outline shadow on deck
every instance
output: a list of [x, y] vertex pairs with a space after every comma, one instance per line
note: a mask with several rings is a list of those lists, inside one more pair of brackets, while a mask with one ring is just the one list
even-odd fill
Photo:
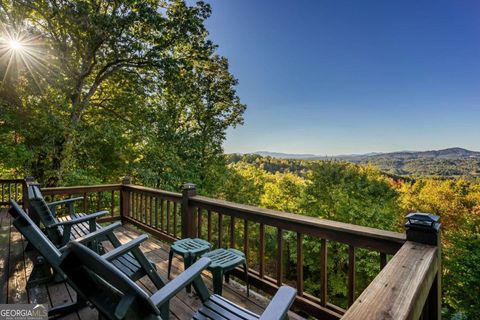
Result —
[[[71, 287], [64, 283], [52, 283], [35, 287], [26, 290], [26, 283], [32, 269], [32, 263], [23, 252], [27, 243], [11, 223], [11, 218], [6, 209], [0, 209], [0, 304], [6, 304], [47, 303], [51, 306], [56, 306], [76, 300], [76, 293]], [[252, 291], [247, 299], [245, 287], [234, 281], [224, 285], [223, 296], [235, 303], [260, 315], [269, 301], [264, 296]], [[141, 245], [142, 250], [150, 260], [156, 264], [162, 279], [167, 283], [167, 270], [169, 246], [151, 237]], [[200, 308], [202, 302], [193, 294], [188, 294], [184, 290], [171, 301], [171, 319], [190, 319], [195, 312]], [[96, 310], [86, 307], [61, 319], [94, 319], [99, 317]], [[126, 225], [121, 228], [116, 233], [122, 243], [126, 242], [137, 237], [141, 233], [133, 227]], [[145, 277], [137, 282], [147, 293], [155, 292], [155, 286]], [[174, 277], [183, 271], [183, 263], [180, 259], [174, 258], [172, 269], [172, 276]], [[209, 273], [204, 273], [204, 279], [209, 289], [213, 291], [211, 278]], [[298, 315], [290, 312], [290, 319], [304, 319]]]

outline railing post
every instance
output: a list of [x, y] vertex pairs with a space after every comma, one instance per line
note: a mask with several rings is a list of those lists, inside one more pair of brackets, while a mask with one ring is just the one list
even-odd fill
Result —
[[438, 261], [438, 270], [431, 286], [422, 314], [424, 319], [441, 319], [441, 276], [442, 272], [441, 261], [441, 225], [439, 216], [423, 213], [412, 213], [407, 216], [407, 222], [405, 225], [406, 229], [407, 241], [412, 241], [435, 246], [437, 247]]
[[126, 176], [122, 179], [122, 185], [120, 189], [120, 212], [121, 220], [123, 223], [123, 218], [128, 216], [129, 212], [129, 193], [126, 189], [125, 186], [130, 184], [130, 177]]
[[195, 184], [190, 183], [186, 183], [183, 187], [182, 194], [182, 206], [181, 211], [182, 223], [181, 221], [182, 238], [195, 238], [196, 231], [195, 229], [194, 208], [189, 205], [189, 198], [195, 196], [196, 196], [196, 188]]

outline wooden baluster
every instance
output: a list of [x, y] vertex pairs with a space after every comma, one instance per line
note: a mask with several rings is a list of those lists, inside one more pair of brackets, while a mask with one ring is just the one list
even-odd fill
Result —
[[349, 247], [349, 251], [348, 276], [348, 306], [352, 305], [355, 299], [355, 276], [356, 272], [355, 263], [355, 247], [351, 245]]
[[159, 198], [157, 197], [155, 197], [154, 200], [154, 207], [155, 223], [155, 228], [158, 229], [158, 223], [159, 219], [158, 212], [158, 202]]
[[264, 279], [265, 269], [265, 225], [262, 223], [260, 223], [259, 230], [260, 241], [259, 248], [259, 272], [260, 278]]
[[147, 197], [145, 194], [141, 194], [141, 222], [146, 224], [147, 218]]
[[176, 237], [177, 231], [177, 202], [173, 202], [173, 233], [174, 237]]
[[128, 216], [131, 218], [133, 218], [135, 210], [135, 193], [134, 195], [133, 191], [129, 191], [128, 194], [129, 198], [130, 196], [130, 200], [129, 202], [130, 206], [129, 211], [130, 211]]
[[150, 226], [154, 226], [154, 216], [153, 211], [154, 213], [153, 206], [153, 197], [150, 197], [150, 206], [149, 210], [150, 216]]
[[133, 190], [132, 192], [131, 190], [130, 194], [131, 198], [131, 212], [130, 217], [134, 219], [135, 218], [136, 206], [136, 195]]
[[169, 200], [166, 200], [166, 232], [169, 233], [170, 233], [170, 202]]
[[141, 203], [140, 198], [141, 200], [140, 194], [137, 193], [136, 196], [136, 206], [135, 219], [138, 220], [139, 220], [140, 214], [140, 207]]
[[387, 262], [387, 257], [386, 253], [382, 253], [381, 251], [380, 256], [380, 270], [381, 270], [386, 266]]
[[87, 193], [83, 193], [83, 209], [84, 213], [87, 213], [88, 207], [88, 200]]
[[122, 188], [120, 192], [120, 215], [122, 216], [126, 216], [131, 217], [132, 199], [131, 192], [126, 190]]
[[143, 221], [147, 226], [149, 222], [149, 214], [148, 216], [149, 210], [149, 200], [150, 196], [146, 195], [144, 195], [144, 221]]
[[208, 210], [207, 213], [207, 238], [208, 242], [211, 242], [212, 236], [212, 217], [211, 210]]
[[137, 219], [140, 221], [142, 221], [143, 205], [143, 196], [142, 194], [138, 194], [138, 206]]
[[235, 248], [235, 219], [232, 215], [230, 218], [230, 248]]
[[249, 228], [248, 222], [245, 218], [244, 220], [244, 251], [247, 264], [248, 266], [249, 248], [249, 236], [248, 238]]
[[321, 247], [320, 258], [321, 262], [320, 279], [321, 283], [320, 292], [320, 301], [321, 305], [325, 307], [327, 302], [327, 246], [326, 241], [325, 239], [321, 239]]
[[143, 207], [142, 211], [143, 213], [143, 218], [142, 222], [146, 224], [148, 224], [148, 197], [147, 195], [143, 195], [143, 199], [142, 203]]
[[164, 213], [165, 209], [164, 202], [166, 202], [162, 199], [160, 199], [160, 229], [163, 231], [165, 231], [164, 224]]
[[127, 203], [127, 212], [126, 212], [128, 217], [132, 217], [133, 213], [132, 214], [133, 208], [133, 195], [131, 191], [126, 191], [124, 192], [128, 192], [127, 195], [128, 198]]
[[141, 195], [141, 222], [146, 223], [146, 195], [142, 194]]
[[101, 193], [99, 192], [97, 192], [97, 211], [100, 211], [101, 207]]
[[202, 238], [202, 210], [201, 208], [197, 208], [197, 223], [198, 229], [197, 227], [198, 232], [197, 236], [198, 238]]
[[130, 206], [129, 211], [129, 217], [133, 218], [134, 214], [135, 202], [134, 193], [130, 191], [129, 194], [130, 199], [129, 204]]
[[148, 196], [146, 195], [142, 195], [142, 221], [143, 223], [148, 225]]
[[147, 226], [150, 222], [150, 199], [151, 197], [146, 195], [145, 198], [145, 223]]
[[18, 184], [16, 183], [14, 184], [15, 196], [15, 201], [17, 202], [19, 201], [18, 192]]
[[115, 203], [115, 192], [113, 189], [111, 192], [111, 201], [110, 210], [110, 214], [113, 218], [114, 215]]
[[131, 199], [131, 212], [130, 217], [134, 219], [135, 219], [136, 205], [137, 207], [136, 197], [136, 193], [133, 192], [135, 191], [131, 191], [130, 193]]
[[223, 216], [220, 212], [218, 215], [218, 247], [220, 248], [222, 247], [223, 235]]
[[279, 228], [277, 230], [277, 285], [281, 287], [283, 280], [283, 246], [283, 230]]
[[297, 293], [299, 296], [303, 296], [304, 287], [303, 272], [304, 255], [303, 250], [303, 234], [299, 233], [297, 233], [297, 271], [296, 269], [297, 275]]

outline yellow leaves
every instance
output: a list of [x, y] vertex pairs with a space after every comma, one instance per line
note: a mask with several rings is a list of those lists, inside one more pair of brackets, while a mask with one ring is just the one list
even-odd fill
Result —
[[443, 227], [447, 232], [464, 228], [467, 218], [471, 215], [479, 215], [480, 209], [480, 190], [477, 184], [462, 179], [456, 180], [448, 180], [430, 179], [424, 178], [412, 184], [405, 183], [399, 188], [401, 205], [408, 212], [416, 211], [432, 213], [440, 216]]

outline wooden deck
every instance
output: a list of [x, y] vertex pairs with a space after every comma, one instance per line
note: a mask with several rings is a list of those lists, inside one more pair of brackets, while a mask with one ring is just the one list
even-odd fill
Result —
[[[41, 303], [47, 303], [51, 306], [56, 306], [76, 300], [76, 292], [64, 283], [54, 283], [40, 286], [26, 290], [26, 282], [32, 269], [32, 264], [24, 254], [26, 242], [19, 233], [11, 224], [11, 218], [5, 209], [0, 209], [0, 304]], [[264, 296], [251, 290], [250, 297], [246, 298], [246, 291], [244, 287], [234, 281], [224, 285], [223, 296], [255, 313], [261, 314], [268, 302]], [[142, 249], [150, 260], [155, 263], [163, 280], [167, 283], [167, 268], [169, 245], [151, 238], [142, 245]], [[200, 300], [193, 294], [188, 294], [183, 291], [171, 301], [171, 319], [189, 319], [201, 305]], [[98, 317], [97, 311], [87, 307], [62, 318], [65, 319], [94, 319]], [[122, 244], [138, 236], [140, 232], [131, 226], [125, 225], [117, 234]], [[183, 271], [183, 262], [175, 257], [172, 268], [172, 275], [176, 276]], [[137, 283], [149, 293], [153, 293], [154, 287], [150, 280], [144, 278]], [[208, 287], [212, 289], [210, 274], [205, 273], [204, 278]], [[304, 319], [294, 313], [290, 313], [290, 319]]]

